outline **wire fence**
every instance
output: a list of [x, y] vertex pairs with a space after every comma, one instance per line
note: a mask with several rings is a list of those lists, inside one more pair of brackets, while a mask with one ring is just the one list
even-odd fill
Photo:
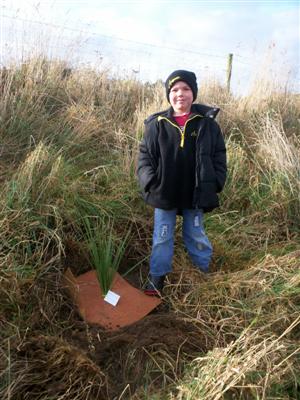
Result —
[[[3, 66], [13, 60], [21, 61], [36, 53], [42, 54], [49, 58], [62, 58], [71, 68], [84, 65], [99, 69], [104, 68], [110, 70], [112, 75], [119, 75], [152, 82], [166, 77], [174, 69], [193, 69], [201, 79], [216, 79], [222, 84], [226, 85], [228, 53], [219, 54], [207, 49], [194, 49], [170, 46], [162, 44], [146, 43], [103, 34], [86, 29], [73, 28], [68, 26], [33, 20], [1, 13], [1, 48], [0, 61]], [[234, 52], [233, 57], [232, 82], [231, 86], [234, 91], [246, 90], [250, 83], [251, 78], [257, 65], [257, 60]]]

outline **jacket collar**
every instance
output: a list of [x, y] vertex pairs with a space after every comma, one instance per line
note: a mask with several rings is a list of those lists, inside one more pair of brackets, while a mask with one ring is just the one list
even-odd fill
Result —
[[[210, 118], [215, 119], [220, 109], [215, 107], [211, 107], [206, 105], [200, 104], [192, 104], [191, 111], [194, 114], [200, 114], [201, 116]], [[152, 114], [143, 122], [146, 124], [150, 122], [159, 116], [161, 116], [165, 117], [169, 119], [172, 119], [173, 113], [173, 109], [174, 108], [170, 107], [166, 110], [162, 111]]]
[[[192, 114], [200, 114], [201, 116], [210, 118], [215, 119], [220, 110], [219, 108], [215, 107], [213, 107], [201, 104], [192, 104], [191, 109]], [[171, 106], [169, 109], [165, 111], [165, 116], [168, 118], [172, 118], [174, 110]]]

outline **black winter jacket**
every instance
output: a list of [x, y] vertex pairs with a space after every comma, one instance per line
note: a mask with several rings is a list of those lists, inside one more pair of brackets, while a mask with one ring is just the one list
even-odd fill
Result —
[[199, 208], [206, 212], [210, 211], [219, 206], [218, 194], [223, 188], [225, 183], [227, 170], [226, 163], [226, 150], [224, 140], [219, 126], [214, 119], [218, 113], [219, 109], [199, 104], [193, 104], [191, 109], [192, 113], [186, 123], [183, 132], [172, 117], [173, 113], [172, 107], [167, 110], [151, 115], [145, 122], [145, 134], [140, 146], [137, 173], [144, 200], [150, 205], [157, 208], [168, 209]]

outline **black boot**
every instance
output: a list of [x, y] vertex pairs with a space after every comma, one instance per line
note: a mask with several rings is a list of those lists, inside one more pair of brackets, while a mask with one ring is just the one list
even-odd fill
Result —
[[149, 280], [144, 291], [145, 294], [151, 296], [161, 296], [162, 291], [164, 286], [165, 275], [161, 276], [156, 276], [150, 275], [149, 278]]

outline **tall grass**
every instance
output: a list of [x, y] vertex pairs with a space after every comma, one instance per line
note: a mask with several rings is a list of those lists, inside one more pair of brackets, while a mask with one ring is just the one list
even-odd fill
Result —
[[[152, 235], [152, 210], [142, 203], [135, 175], [138, 146], [143, 133], [143, 121], [149, 114], [167, 107], [164, 88], [159, 82], [154, 85], [109, 78], [107, 71], [98, 72], [87, 68], [69, 70], [66, 63], [50, 61], [44, 58], [30, 59], [22, 65], [12, 65], [1, 73], [1, 137], [0, 178], [2, 190], [0, 194], [1, 398], [97, 398], [98, 392], [105, 398], [113, 387], [110, 377], [121, 376], [125, 386], [110, 398], [297, 399], [300, 373], [298, 336], [300, 203], [299, 165], [299, 136], [300, 96], [269, 85], [268, 91], [253, 90], [248, 96], [237, 98], [219, 84], [207, 85], [199, 90], [199, 101], [221, 107], [219, 120], [228, 148], [228, 180], [221, 196], [221, 208], [206, 216], [207, 231], [214, 246], [213, 274], [205, 278], [194, 270], [178, 240], [175, 248], [174, 270], [167, 281], [165, 301], [170, 311], [158, 326], [165, 331], [160, 337], [142, 337], [141, 345], [137, 337], [112, 337], [98, 358], [92, 353], [75, 351], [68, 339], [59, 339], [80, 324], [63, 290], [62, 277], [69, 253], [78, 257], [82, 240], [82, 215], [115, 222], [106, 238], [126, 237], [127, 227], [132, 225], [130, 242], [123, 258], [125, 269], [139, 262], [141, 286], [149, 266], [141, 261], [149, 256]], [[176, 344], [163, 341], [173, 337], [176, 326], [189, 326]], [[92, 345], [88, 326], [84, 342], [89, 349], [107, 339], [100, 332]], [[145, 364], [140, 357], [139, 371], [134, 372], [134, 358], [145, 356]], [[113, 353], [113, 342], [120, 340], [120, 353]], [[193, 332], [193, 344], [187, 351], [185, 346], [190, 340], [189, 331]], [[140, 339], [143, 333], [143, 325], [134, 327]], [[88, 365], [85, 375], [75, 365]], [[109, 244], [107, 258], [114, 253]], [[205, 345], [196, 345], [199, 336]]]

